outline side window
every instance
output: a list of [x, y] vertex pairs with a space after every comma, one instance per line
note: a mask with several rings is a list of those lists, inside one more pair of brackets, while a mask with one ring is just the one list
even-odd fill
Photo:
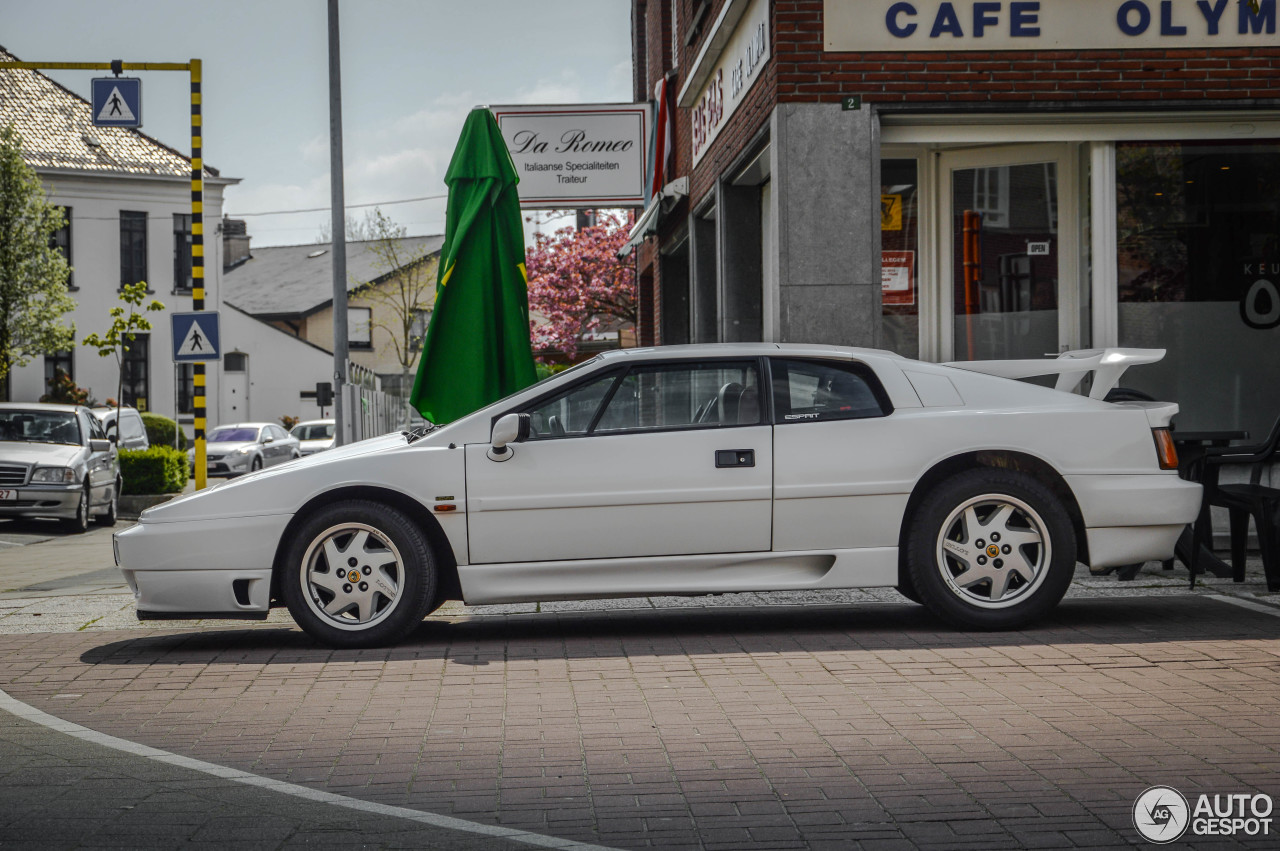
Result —
[[757, 424], [761, 421], [760, 389], [757, 364], [751, 360], [680, 364], [640, 365], [629, 371], [608, 402], [598, 423], [591, 433], [606, 433], [704, 427], [716, 427]]
[[881, 417], [892, 413], [892, 406], [874, 373], [864, 364], [834, 361], [775, 359], [771, 361], [774, 395], [775, 421], [781, 424], [794, 422]]
[[619, 373], [614, 371], [608, 374], [574, 387], [550, 400], [536, 403], [536, 407], [528, 410], [531, 416], [530, 440], [585, 434], [591, 423], [602, 401], [615, 382]]

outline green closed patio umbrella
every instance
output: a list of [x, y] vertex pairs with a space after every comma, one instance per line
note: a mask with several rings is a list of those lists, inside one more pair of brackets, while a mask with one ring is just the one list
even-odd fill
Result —
[[491, 111], [479, 107], [469, 114], [445, 177], [449, 189], [445, 239], [441, 250], [435, 306], [425, 340], [410, 403], [429, 421], [439, 424], [451, 422], [537, 381], [529, 334], [528, 297], [522, 221], [516, 188], [519, 177]]

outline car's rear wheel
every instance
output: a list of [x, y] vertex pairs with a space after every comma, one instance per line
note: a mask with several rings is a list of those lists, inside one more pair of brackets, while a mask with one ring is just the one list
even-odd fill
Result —
[[925, 605], [939, 617], [956, 626], [975, 629], [1007, 629], [1021, 627], [1047, 614], [1062, 599], [1074, 573], [1076, 545], [1070, 517], [1057, 496], [1037, 479], [1012, 471], [981, 469], [958, 474], [934, 489], [919, 506], [908, 539], [908, 566], [911, 583]]
[[110, 498], [106, 512], [96, 517], [95, 521], [99, 526], [110, 527], [116, 525], [118, 517], [118, 502], [123, 483], [118, 479], [113, 486]]
[[75, 515], [71, 518], [62, 519], [63, 528], [72, 533], [84, 533], [89, 527], [90, 488], [87, 481], [81, 489]]
[[294, 620], [315, 639], [335, 647], [369, 647], [390, 644], [407, 636], [427, 614], [436, 594], [437, 574], [430, 546], [422, 530], [408, 517], [391, 506], [364, 500], [350, 500], [325, 507], [298, 529], [286, 560], [282, 588], [284, 599]]

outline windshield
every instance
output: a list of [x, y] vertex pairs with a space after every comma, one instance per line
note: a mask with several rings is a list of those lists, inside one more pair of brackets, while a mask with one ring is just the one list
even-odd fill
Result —
[[0, 410], [0, 441], [11, 442], [45, 443], [82, 445], [81, 431], [77, 418], [73, 412], [34, 410]]
[[254, 428], [234, 427], [215, 429], [208, 437], [208, 442], [256, 442], [258, 438], [258, 429]]
[[292, 436], [300, 440], [328, 440], [333, 438], [335, 428], [334, 424], [305, 424], [303, 425], [295, 426], [291, 433]]

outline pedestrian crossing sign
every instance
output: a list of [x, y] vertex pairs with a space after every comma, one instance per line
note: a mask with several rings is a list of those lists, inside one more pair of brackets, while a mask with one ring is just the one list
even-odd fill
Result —
[[219, 313], [215, 311], [202, 311], [171, 314], [172, 325], [173, 357], [174, 362], [195, 362], [216, 360], [220, 359], [220, 336]]
[[92, 121], [95, 126], [113, 126], [138, 128], [142, 126], [141, 78], [109, 77], [107, 78], [92, 78], [91, 83], [91, 97]]

